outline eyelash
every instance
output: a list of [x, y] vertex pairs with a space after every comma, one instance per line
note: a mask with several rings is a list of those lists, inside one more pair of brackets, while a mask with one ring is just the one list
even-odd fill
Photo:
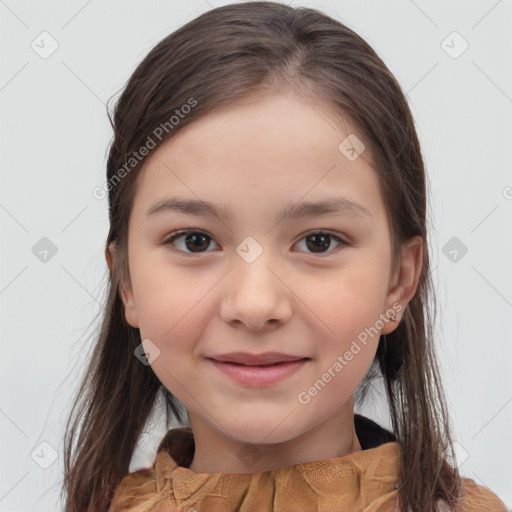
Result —
[[[163, 245], [168, 246], [173, 251], [190, 255], [199, 255], [210, 251], [206, 251], [195, 253], [184, 251], [172, 247], [172, 243], [176, 240], [187, 235], [192, 233], [205, 235], [208, 238], [213, 241], [213, 237], [202, 231], [194, 229], [190, 229], [188, 230], [184, 230], [173, 232], [163, 243]], [[336, 249], [321, 253], [308, 252], [310, 254], [322, 256], [324, 255], [328, 255], [339, 250], [342, 246], [349, 246], [350, 244], [332, 232], [320, 230], [306, 233], [299, 241], [299, 242], [306, 238], [316, 235], [326, 235], [330, 237], [341, 244]]]

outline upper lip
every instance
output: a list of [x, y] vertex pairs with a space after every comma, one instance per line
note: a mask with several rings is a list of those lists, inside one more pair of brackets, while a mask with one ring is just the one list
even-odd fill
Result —
[[267, 352], [259, 354], [253, 354], [242, 352], [236, 352], [230, 353], [216, 355], [209, 357], [212, 359], [223, 362], [230, 362], [248, 365], [258, 365], [269, 364], [307, 359], [305, 356], [285, 354], [276, 352]]

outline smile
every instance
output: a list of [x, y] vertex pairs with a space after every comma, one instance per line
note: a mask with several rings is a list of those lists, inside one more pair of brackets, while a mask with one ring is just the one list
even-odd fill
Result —
[[270, 386], [292, 375], [302, 368], [307, 362], [309, 358], [304, 358], [299, 360], [280, 362], [262, 365], [248, 365], [232, 362], [218, 361], [213, 359], [209, 359], [213, 365], [226, 375], [238, 383], [251, 386]]

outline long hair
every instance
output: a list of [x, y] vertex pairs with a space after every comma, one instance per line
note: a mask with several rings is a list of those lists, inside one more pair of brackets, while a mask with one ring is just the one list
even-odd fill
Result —
[[454, 460], [451, 429], [433, 342], [435, 308], [430, 308], [432, 293], [426, 219], [426, 181], [422, 155], [411, 111], [398, 82], [370, 45], [345, 25], [316, 10], [270, 2], [246, 2], [212, 9], [174, 31], [157, 44], [134, 70], [115, 106], [113, 118], [106, 108], [114, 132], [107, 163], [107, 182], [110, 227], [105, 245], [117, 248], [109, 279], [102, 324], [66, 425], [64, 490], [67, 512], [106, 512], [117, 486], [128, 471], [132, 453], [159, 392], [164, 393], [167, 422], [171, 416], [182, 422], [180, 402], [160, 383], [151, 368], [134, 357], [134, 350], [141, 342], [139, 330], [126, 323], [120, 289], [128, 274], [127, 245], [128, 221], [141, 168], [148, 157], [140, 148], [156, 148], [194, 120], [253, 93], [290, 88], [303, 97], [329, 105], [333, 112], [352, 120], [372, 150], [391, 229], [393, 265], [396, 270], [400, 265], [400, 244], [417, 235], [423, 239], [423, 264], [416, 292], [396, 329], [385, 337], [381, 336], [374, 362], [360, 387], [362, 401], [373, 381], [379, 377], [385, 384], [393, 430], [401, 447], [399, 494], [402, 510], [437, 512], [437, 501], [441, 499], [454, 511], [462, 482], [456, 466], [447, 462], [446, 453]]

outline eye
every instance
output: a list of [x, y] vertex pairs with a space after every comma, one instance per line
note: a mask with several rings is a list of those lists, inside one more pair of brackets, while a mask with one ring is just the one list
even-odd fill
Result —
[[[178, 251], [189, 253], [195, 253], [210, 252], [206, 250], [213, 239], [205, 233], [197, 230], [184, 230], [173, 233], [163, 244], [171, 246]], [[306, 247], [316, 254], [320, 254], [333, 251], [327, 251], [324, 249], [329, 249], [331, 245], [331, 239], [334, 239], [338, 244], [347, 246], [349, 244], [338, 236], [332, 233], [324, 231], [319, 231], [310, 233], [303, 237], [299, 243], [306, 239]], [[181, 239], [181, 247], [176, 247], [175, 242]]]
[[[313, 253], [318, 253], [333, 252], [335, 251], [325, 251], [322, 249], [328, 249], [331, 245], [330, 239], [333, 239], [341, 245], [349, 245], [349, 244], [336, 235], [332, 233], [323, 231], [316, 231], [318, 232], [313, 232], [306, 235], [300, 240], [306, 240], [306, 247], [312, 250]], [[309, 239], [311, 242], [307, 243]]]
[[206, 252], [202, 250], [209, 246], [210, 242], [212, 239], [208, 234], [195, 230], [183, 230], [185, 231], [176, 232], [164, 242], [164, 245], [174, 245], [174, 241], [185, 237], [183, 241], [185, 248], [179, 247], [178, 250], [187, 253], [189, 248], [191, 253], [197, 253]]

